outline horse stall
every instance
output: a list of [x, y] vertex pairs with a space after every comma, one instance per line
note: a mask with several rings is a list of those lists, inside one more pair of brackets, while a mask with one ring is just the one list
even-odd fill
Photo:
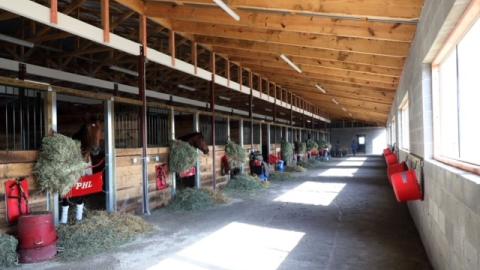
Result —
[[[200, 156], [201, 182], [201, 187], [213, 188], [213, 180], [216, 186], [223, 185], [228, 181], [228, 175], [221, 175], [221, 160], [225, 153], [225, 145], [228, 139], [227, 122], [227, 118], [217, 116], [215, 119], [215, 142], [213, 142], [212, 129], [212, 120], [210, 115], [200, 114], [199, 121], [200, 131], [203, 135], [206, 143], [208, 144], [209, 154]], [[215, 172], [212, 171], [213, 165], [213, 160], [212, 153], [214, 143], [215, 145]], [[213, 174], [213, 173], [215, 173], [215, 180]]]
[[[33, 179], [33, 167], [36, 161], [42, 138], [45, 133], [44, 107], [46, 100], [46, 93], [36, 90], [0, 85], [0, 110], [3, 120], [0, 128], [0, 216], [5, 217], [7, 214], [8, 208], [13, 207], [10, 203], [16, 204], [16, 200], [9, 200], [6, 191], [6, 181], [13, 179], [27, 179], [29, 188], [29, 196], [28, 201], [31, 211], [38, 211], [45, 210], [46, 204], [46, 200], [45, 196], [41, 195]], [[7, 221], [2, 217], [0, 220], [0, 232], [10, 231], [13, 227], [8, 227]]]
[[[141, 212], [142, 202], [142, 156], [140, 126], [139, 116], [140, 112], [140, 106], [123, 104], [117, 104], [115, 107], [115, 136], [116, 168], [115, 172], [116, 178], [116, 188], [117, 210], [121, 212]], [[148, 134], [148, 146], [147, 153], [150, 158], [148, 165], [148, 172], [149, 188], [148, 192], [150, 205], [153, 209], [167, 204], [171, 197], [170, 189], [165, 186], [160, 188], [157, 184], [156, 166], [160, 166], [168, 162], [168, 134], [169, 126], [168, 122], [169, 114], [168, 110], [149, 107], [147, 112]], [[171, 186], [172, 184], [168, 178], [167, 184]]]

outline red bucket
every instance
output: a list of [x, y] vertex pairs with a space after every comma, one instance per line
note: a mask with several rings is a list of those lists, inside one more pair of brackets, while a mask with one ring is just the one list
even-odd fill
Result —
[[404, 202], [422, 199], [422, 193], [421, 188], [417, 180], [416, 171], [412, 170], [402, 172], [393, 174], [391, 177], [391, 180], [395, 195], [398, 202]]
[[20, 249], [19, 252], [19, 262], [22, 263], [33, 263], [45, 261], [49, 260], [54, 258], [57, 252], [56, 242], [54, 242], [49, 245], [43, 247], [27, 249]]
[[41, 212], [36, 214], [24, 215], [20, 216], [18, 220], [18, 229], [19, 249], [30, 249], [48, 246], [57, 241], [57, 236], [52, 213], [48, 212]]
[[390, 166], [390, 165], [398, 163], [398, 159], [396, 155], [394, 154], [387, 154], [389, 155], [385, 155], [385, 159], [388, 166]]
[[408, 169], [408, 167], [405, 162], [400, 162], [402, 163], [397, 163], [390, 165], [387, 169], [387, 173], [390, 183], [391, 181], [391, 177], [393, 174], [405, 171], [409, 170]]
[[383, 150], [383, 154], [385, 155], [392, 154], [392, 152], [390, 148], [387, 148]]

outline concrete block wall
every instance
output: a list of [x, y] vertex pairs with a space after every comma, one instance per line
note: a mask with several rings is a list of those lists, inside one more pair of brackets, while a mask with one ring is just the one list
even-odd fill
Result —
[[333, 147], [334, 147], [337, 140], [340, 142], [340, 148], [345, 147], [348, 149], [348, 153], [351, 153], [351, 143], [353, 138], [356, 138], [357, 135], [365, 135], [366, 139], [366, 155], [375, 154], [380, 155], [385, 147], [387, 138], [386, 132], [386, 128], [382, 127], [365, 127], [361, 128], [332, 128], [330, 131], [331, 140], [330, 141]]
[[[424, 175], [425, 183], [425, 200], [420, 202], [411, 202], [408, 206], [419, 232], [432, 264], [435, 269], [446, 270], [480, 270], [480, 177], [452, 167], [433, 160], [433, 143], [431, 68], [431, 62], [469, 3], [469, 0], [426, 0], [418, 26], [416, 36], [401, 79], [389, 118], [389, 124], [394, 115], [398, 115], [398, 107], [407, 92], [409, 97], [409, 115], [410, 147], [409, 152], [425, 159]], [[400, 150], [400, 159], [403, 160], [408, 155], [407, 151]], [[398, 121], [396, 121], [397, 139], [399, 130]]]

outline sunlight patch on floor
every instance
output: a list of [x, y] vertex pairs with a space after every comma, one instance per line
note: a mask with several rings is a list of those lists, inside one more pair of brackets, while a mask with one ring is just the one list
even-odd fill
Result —
[[151, 267], [147, 270], [241, 270], [247, 269], [272, 270], [276, 270], [289, 254], [297, 245], [306, 233], [259, 226], [236, 222], [232, 222], [219, 230], [168, 258]]
[[336, 166], [345, 167], [353, 166], [356, 167], [362, 166], [365, 162], [365, 160], [347, 160], [339, 162]]
[[325, 177], [354, 177], [358, 170], [358, 168], [331, 168], [318, 174], [318, 176]]
[[350, 157], [345, 160], [349, 161], [364, 161], [368, 160], [368, 157]]
[[315, 182], [307, 181], [298, 186], [282, 195], [273, 200], [274, 201], [303, 204], [329, 206], [332, 202], [338, 195], [342, 191], [346, 184], [342, 183], [327, 183]]

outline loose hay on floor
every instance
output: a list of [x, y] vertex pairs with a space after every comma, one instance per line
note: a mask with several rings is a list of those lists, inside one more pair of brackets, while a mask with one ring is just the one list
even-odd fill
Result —
[[299, 165], [306, 169], [311, 169], [318, 168], [322, 166], [322, 162], [318, 160], [312, 159], [308, 159], [310, 160], [300, 162], [298, 165]]
[[141, 217], [130, 214], [120, 213], [109, 214], [103, 211], [91, 211], [82, 223], [62, 225], [58, 227], [58, 233], [59, 239], [58, 246], [60, 251], [59, 256], [61, 260], [75, 260], [89, 255], [93, 255], [110, 250], [135, 239], [139, 235], [149, 232], [153, 230], [153, 226], [145, 221]]
[[18, 257], [16, 251], [18, 243], [18, 241], [15, 237], [5, 234], [0, 234], [0, 268], [12, 267], [18, 264]]
[[236, 191], [245, 192], [257, 190], [264, 188], [266, 186], [262, 184], [259, 178], [246, 174], [240, 174], [242, 175], [237, 175], [232, 177], [226, 186], [225, 189], [229, 191]]
[[299, 165], [295, 165], [297, 166], [287, 166], [286, 168], [286, 172], [305, 172], [306, 170], [305, 168]]
[[214, 192], [210, 190], [206, 189], [199, 189], [187, 188], [177, 192], [175, 198], [168, 208], [177, 211], [191, 211], [205, 209], [213, 206], [216, 204], [220, 204], [228, 202], [228, 199], [219, 191]]
[[292, 174], [288, 172], [275, 172], [271, 174], [270, 173], [269, 180], [272, 181], [287, 181], [293, 179]]

